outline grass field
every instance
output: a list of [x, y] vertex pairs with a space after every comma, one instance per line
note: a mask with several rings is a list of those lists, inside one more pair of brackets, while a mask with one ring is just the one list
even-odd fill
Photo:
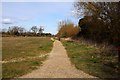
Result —
[[[52, 48], [53, 42], [49, 39], [51, 38], [47, 38], [33, 37], [3, 37], [2, 40], [2, 60], [5, 61], [9, 61], [15, 59], [22, 58], [24, 59], [28, 57], [33, 57], [43, 55], [50, 52]], [[4, 78], [9, 78], [18, 77], [31, 71], [35, 69], [42, 64], [42, 61], [46, 59], [46, 56], [39, 58], [27, 59], [23, 61], [17, 62], [7, 63], [3, 63], [2, 66], [2, 74]]]
[[68, 55], [69, 56], [71, 61], [75, 66], [76, 68], [84, 71], [85, 72], [97, 77], [102, 78], [116, 78], [120, 77], [119, 74], [120, 76], [120, 63], [118, 63], [117, 58], [118, 60], [117, 56], [109, 56], [101, 55], [102, 53], [101, 54], [100, 49], [93, 46], [88, 45], [78, 42], [80, 43], [76, 42], [73, 42], [63, 41], [63, 45], [64, 45], [67, 51]]

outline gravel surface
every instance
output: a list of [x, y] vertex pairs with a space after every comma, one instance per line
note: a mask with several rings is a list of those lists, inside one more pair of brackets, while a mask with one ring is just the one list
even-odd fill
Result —
[[28, 74], [22, 76], [19, 78], [95, 78], [95, 77], [85, 73], [82, 71], [78, 70], [73, 66], [75, 65], [72, 65], [66, 53], [66, 51], [64, 47], [63, 46], [60, 41], [56, 40], [54, 43], [53, 49], [52, 50], [50, 54], [49, 52], [49, 56], [47, 60], [43, 62], [43, 65], [38, 68], [40, 69], [35, 70], [32, 72]]

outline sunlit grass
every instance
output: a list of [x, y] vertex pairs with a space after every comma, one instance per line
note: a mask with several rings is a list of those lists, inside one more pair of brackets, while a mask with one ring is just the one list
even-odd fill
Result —
[[2, 59], [5, 60], [9, 60], [11, 59], [23, 57], [23, 58], [27, 56], [35, 56], [46, 53], [50, 52], [52, 48], [52, 41], [50, 41], [50, 38], [46, 38], [34, 37], [3, 37], [2, 40]]
[[117, 60], [117, 56], [113, 55], [115, 56], [111, 56], [107, 55], [108, 56], [103, 55], [105, 56], [101, 55], [106, 53], [101, 53], [101, 50], [98, 48], [94, 47], [90, 45], [83, 44], [79, 42], [80, 43], [63, 41], [63, 43], [67, 51], [68, 55], [69, 56], [72, 63], [74, 64], [76, 68], [84, 71], [85, 72], [94, 76], [96, 76], [100, 78], [118, 78], [120, 74], [120, 65]]
[[4, 63], [2, 65], [2, 77], [5, 78], [9, 78], [18, 77], [28, 73], [35, 69], [36, 69], [43, 63], [41, 62], [45, 60], [47, 56], [32, 58], [29, 59], [28, 57], [33, 57], [38, 56], [49, 53], [51, 51], [53, 43], [54, 42], [49, 39], [51, 38], [47, 38], [33, 37], [3, 37], [2, 40], [2, 55], [3, 61], [7, 60], [8, 61], [14, 59], [22, 58], [27, 60], [25, 60], [16, 62]]
[[2, 74], [3, 78], [12, 78], [21, 76], [30, 72], [33, 70], [37, 69], [37, 67], [39, 67], [42, 63], [43, 60], [45, 60], [45, 57], [42, 58], [29, 60], [24, 61], [20, 62], [10, 63], [3, 63], [2, 66], [2, 72], [3, 70]]

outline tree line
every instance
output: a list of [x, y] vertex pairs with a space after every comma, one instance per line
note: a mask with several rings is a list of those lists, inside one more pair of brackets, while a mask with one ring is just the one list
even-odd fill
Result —
[[85, 37], [83, 38], [88, 39], [99, 43], [104, 42], [108, 42], [106, 43], [112, 44], [116, 46], [120, 45], [120, 25], [119, 27], [120, 23], [120, 2], [75, 2], [74, 5], [74, 7], [77, 13], [78, 18], [82, 16], [84, 18], [80, 18], [78, 22], [78, 26], [74, 26], [74, 24], [69, 21], [64, 21], [60, 22], [58, 26], [59, 28], [58, 34], [57, 35], [61, 37], [75, 37], [73, 36], [81, 37]]
[[120, 2], [76, 2], [74, 5], [75, 8], [78, 13], [82, 12], [84, 16], [82, 19], [80, 19], [78, 23], [81, 28], [81, 33], [80, 31], [79, 36], [81, 36], [87, 39], [94, 41], [98, 43], [106, 43], [111, 44], [115, 46], [117, 51], [118, 51], [118, 60], [120, 63]]
[[74, 5], [77, 11], [80, 12], [82, 8], [82, 12], [84, 13], [84, 17], [81, 19], [80, 19], [78, 23], [81, 28], [81, 33], [80, 31], [79, 35], [84, 37], [85, 38], [90, 39], [97, 42], [101, 43], [102, 42], [107, 42], [114, 45], [120, 45], [120, 2], [76, 2], [75, 5]]
[[0, 32], [1, 33], [3, 37], [8, 36], [52, 36], [52, 34], [50, 33], [43, 33], [44, 29], [42, 26], [38, 27], [36, 26], [32, 26], [29, 31], [26, 31], [24, 27], [16, 26], [12, 26], [7, 29], [9, 30], [5, 29], [1, 29], [3, 30]]
[[[70, 23], [63, 22], [63, 24], [58, 26], [61, 26], [58, 32], [58, 38], [59, 36], [62, 37], [72, 37], [81, 38], [81, 37], [87, 40], [88, 41], [90, 41], [101, 44], [101, 43], [105, 43], [115, 46], [117, 51], [118, 51], [118, 58], [120, 63], [120, 2], [75, 2], [74, 5], [75, 11], [76, 9], [76, 15], [79, 17], [77, 18], [82, 17], [84, 17], [79, 19], [78, 24], [79, 28]], [[77, 32], [76, 29], [76, 27], [77, 28]], [[110, 53], [109, 55], [111, 55]]]

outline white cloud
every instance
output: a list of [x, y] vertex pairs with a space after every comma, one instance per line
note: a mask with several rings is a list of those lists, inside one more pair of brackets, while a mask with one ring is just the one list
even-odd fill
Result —
[[13, 24], [14, 23], [10, 18], [6, 18], [2, 20], [2, 24]]

